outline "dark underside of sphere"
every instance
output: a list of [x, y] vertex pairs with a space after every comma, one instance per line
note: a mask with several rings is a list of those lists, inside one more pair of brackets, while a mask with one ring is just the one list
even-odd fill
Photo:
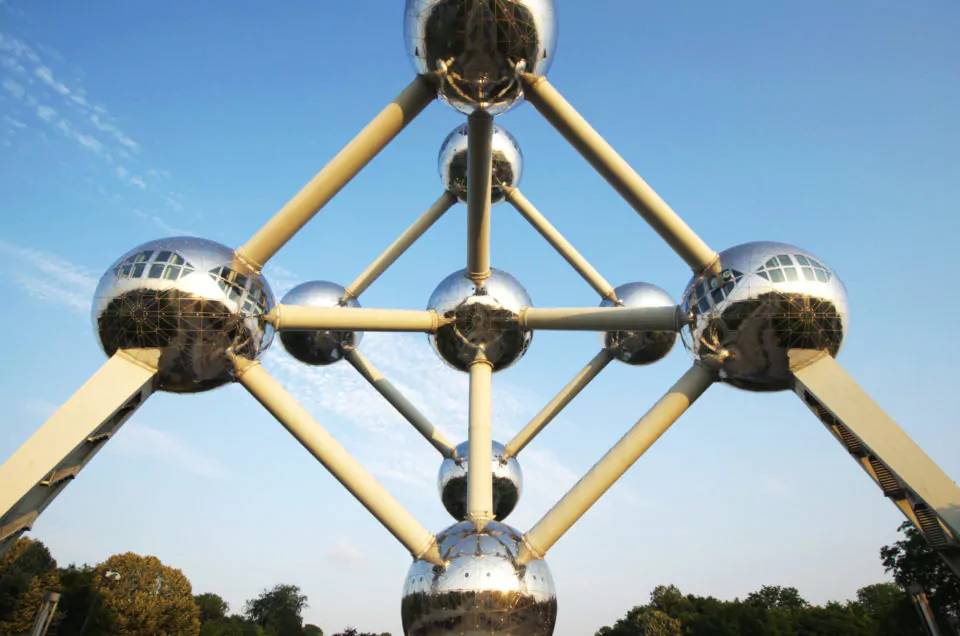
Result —
[[458, 369], [467, 370], [481, 349], [487, 359], [492, 363], [495, 372], [510, 366], [524, 354], [530, 342], [531, 334], [521, 328], [512, 311], [475, 303], [464, 305], [444, 314], [442, 317], [453, 321], [438, 328], [433, 338], [437, 351], [442, 358]]
[[642, 331], [638, 332], [617, 331], [604, 333], [604, 347], [611, 351], [617, 359], [630, 365], [647, 365], [658, 361], [667, 356], [676, 342], [677, 336], [675, 332]]
[[[496, 521], [503, 521], [515, 508], [519, 500], [519, 492], [514, 482], [510, 479], [493, 475], [493, 507]], [[464, 476], [451, 479], [444, 488], [442, 494], [442, 502], [447, 511], [454, 519], [463, 520], [467, 519], [467, 478]]]

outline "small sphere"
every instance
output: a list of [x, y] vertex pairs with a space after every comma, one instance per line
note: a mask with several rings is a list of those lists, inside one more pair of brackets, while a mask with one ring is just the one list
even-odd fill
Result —
[[[330, 365], [342, 359], [345, 347], [357, 347], [362, 339], [362, 332], [323, 330], [284, 330], [278, 335], [285, 350], [294, 358], [309, 365], [320, 366]], [[345, 288], [335, 283], [324, 281], [309, 281], [294, 287], [281, 299], [281, 304], [320, 307], [344, 307], [357, 308], [361, 305], [354, 297], [344, 302]]]
[[790, 245], [772, 242], [754, 242], [736, 246], [720, 253], [721, 278], [702, 276], [692, 278], [683, 296], [683, 309], [695, 315], [695, 323], [683, 331], [684, 344], [696, 359], [712, 359], [720, 365], [719, 374], [722, 380], [738, 388], [755, 391], [774, 391], [792, 388], [792, 375], [789, 370], [788, 350], [795, 349], [825, 351], [836, 358], [847, 332], [849, 315], [846, 288], [835, 273], [807, 251]]
[[479, 284], [471, 280], [466, 269], [455, 272], [441, 282], [430, 297], [428, 308], [434, 310], [442, 318], [450, 321], [439, 328], [436, 333], [428, 335], [430, 342], [442, 359], [458, 370], [466, 371], [481, 351], [496, 371], [507, 368], [523, 356], [532, 338], [532, 332], [522, 329], [516, 317], [521, 308], [532, 305], [529, 295], [520, 283], [506, 272], [492, 268], [489, 278]]
[[95, 293], [92, 316], [94, 328], [105, 353], [111, 357], [118, 349], [159, 348], [159, 388], [166, 391], [188, 393], [212, 389], [234, 380], [234, 368], [226, 353], [230, 349], [237, 355], [253, 361], [270, 345], [274, 329], [261, 318], [274, 307], [274, 297], [263, 275], [249, 273], [237, 263], [232, 249], [212, 241], [191, 237], [175, 237], [148, 242], [123, 255], [102, 277]]
[[[677, 340], [677, 333], [665, 331], [615, 331], [602, 334], [603, 345], [620, 361], [633, 365], [646, 365], [663, 359], [671, 350]], [[624, 307], [640, 307], [644, 308], [667, 307], [676, 307], [676, 304], [666, 291], [652, 284], [641, 282], [633, 282], [616, 287], [614, 291]], [[611, 307], [617, 304], [605, 299], [601, 304], [602, 307]]]
[[505, 112], [524, 97], [522, 88], [515, 76], [518, 63], [529, 73], [546, 75], [555, 54], [557, 38], [557, 22], [554, 0], [406, 0], [404, 33], [407, 50], [415, 70], [419, 75], [441, 71], [439, 96], [452, 107], [468, 115], [479, 109], [493, 115]]
[[[467, 520], [467, 478], [469, 462], [469, 442], [463, 442], [456, 447], [456, 459], [446, 458], [441, 464], [438, 476], [438, 489], [444, 508], [458, 521]], [[492, 445], [493, 501], [493, 510], [496, 521], [502, 521], [514, 510], [522, 493], [522, 472], [518, 460], [514, 457], [503, 459], [505, 450], [503, 445], [495, 441]]]
[[405, 581], [401, 606], [401, 615], [404, 634], [420, 636], [447, 636], [451, 634], [515, 634], [527, 636], [552, 636], [556, 625], [557, 603], [554, 583], [548, 567], [543, 560], [534, 560], [523, 566], [516, 561], [523, 541], [520, 533], [512, 527], [492, 521], [479, 532], [472, 522], [464, 521], [437, 534], [437, 543], [447, 567], [440, 567], [421, 560], [413, 562]]
[[[522, 175], [523, 157], [520, 147], [514, 136], [501, 126], [493, 125], [492, 145], [491, 204], [501, 203], [505, 197], [505, 187], [514, 188], [518, 186]], [[467, 124], [456, 128], [447, 136], [442, 145], [438, 161], [440, 174], [444, 187], [462, 203], [467, 203], [467, 177], [468, 173], [467, 146]]]

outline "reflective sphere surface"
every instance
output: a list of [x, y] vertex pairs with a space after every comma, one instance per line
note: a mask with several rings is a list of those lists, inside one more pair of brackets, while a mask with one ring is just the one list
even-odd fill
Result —
[[[499, 125], [494, 125], [492, 143], [491, 203], [496, 204], [502, 202], [505, 197], [504, 186], [513, 188], [518, 186], [522, 175], [523, 161], [522, 151], [513, 135]], [[453, 130], [442, 144], [438, 163], [439, 170], [444, 187], [462, 203], [467, 203], [467, 176], [468, 172], [467, 155], [467, 125], [464, 124]]]
[[[362, 338], [362, 332], [319, 330], [284, 330], [278, 335], [285, 350], [296, 359], [307, 364], [319, 366], [333, 364], [343, 358], [344, 347], [357, 347]], [[281, 300], [281, 304], [320, 307], [333, 307], [344, 306], [354, 308], [361, 307], [356, 298], [350, 298], [346, 303], [342, 302], [345, 292], [345, 288], [335, 283], [324, 281], [309, 281], [294, 287]]]
[[478, 284], [470, 279], [465, 269], [452, 274], [441, 282], [430, 297], [428, 308], [435, 310], [440, 317], [451, 321], [429, 336], [430, 343], [444, 361], [457, 369], [466, 371], [479, 352], [483, 352], [496, 371], [506, 368], [523, 356], [532, 338], [532, 332], [521, 329], [516, 315], [522, 307], [532, 305], [529, 295], [520, 283], [506, 272], [492, 268], [488, 279]]
[[506, 111], [522, 98], [522, 88], [515, 76], [515, 69], [522, 61], [527, 72], [545, 76], [555, 54], [557, 38], [557, 19], [553, 0], [406, 0], [404, 34], [408, 53], [418, 74], [441, 72], [440, 97], [458, 111], [469, 114], [478, 109], [494, 115]]
[[274, 306], [274, 299], [266, 280], [260, 275], [244, 274], [235, 266], [233, 250], [212, 241], [190, 237], [176, 237], [149, 242], [123, 255], [102, 277], [95, 293], [92, 320], [102, 348], [109, 357], [119, 349], [150, 348], [160, 349], [159, 387], [163, 390], [174, 392], [199, 392], [220, 386], [233, 380], [234, 368], [226, 355], [227, 349], [252, 361], [271, 343], [274, 329], [260, 318]]
[[719, 254], [723, 271], [721, 278], [693, 277], [684, 295], [682, 308], [695, 314], [695, 323], [683, 331], [684, 344], [696, 359], [713, 358], [719, 362], [721, 379], [740, 388], [757, 391], [788, 390], [792, 385], [787, 353], [791, 348], [824, 351], [835, 357], [840, 350], [848, 328], [848, 306], [846, 289], [835, 273], [807, 251], [783, 243], [757, 242], [733, 247]]
[[[467, 475], [469, 463], [469, 442], [463, 442], [456, 447], [456, 459], [446, 458], [441, 464], [438, 476], [438, 488], [441, 499], [445, 508], [458, 522], [467, 519]], [[492, 464], [493, 482], [493, 510], [496, 521], [503, 521], [514, 509], [522, 493], [522, 472], [518, 460], [514, 457], [504, 460], [503, 455], [505, 450], [503, 445], [495, 441], [492, 446], [493, 450]]]
[[[665, 357], [676, 343], [677, 332], [653, 331], [617, 331], [602, 333], [603, 346], [611, 352], [618, 360], [633, 365], [646, 365], [657, 361]], [[641, 307], [645, 308], [664, 307], [676, 307], [676, 304], [666, 291], [652, 284], [641, 282], [633, 282], [616, 287], [615, 292], [623, 307]], [[609, 300], [603, 300], [601, 307], [611, 307], [617, 305]]]
[[557, 610], [555, 588], [549, 569], [543, 560], [535, 560], [523, 567], [516, 562], [522, 542], [521, 534], [506, 524], [492, 522], [479, 532], [471, 521], [452, 526], [436, 536], [441, 555], [447, 564], [445, 568], [422, 561], [415, 561], [409, 570], [404, 586], [401, 610], [404, 633], [408, 636], [447, 636], [451, 634], [467, 634], [473, 636], [500, 634], [513, 634], [519, 636], [550, 636], [555, 629]]

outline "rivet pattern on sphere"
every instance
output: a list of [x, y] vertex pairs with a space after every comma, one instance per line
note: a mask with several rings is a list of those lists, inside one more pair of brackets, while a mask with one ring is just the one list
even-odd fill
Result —
[[[604, 347], [614, 354], [617, 359], [630, 365], [647, 365], [662, 359], [670, 352], [677, 339], [677, 332], [655, 331], [618, 331], [603, 333], [602, 338]], [[633, 282], [616, 287], [614, 291], [624, 307], [675, 307], [676, 304], [666, 291], [652, 284], [640, 282]], [[602, 307], [611, 307], [617, 304], [605, 299], [601, 304]]]
[[213, 241], [191, 237], [176, 237], [148, 242], [125, 254], [108, 269], [101, 279], [95, 293], [92, 316], [93, 324], [104, 352], [110, 357], [119, 349], [160, 349], [159, 388], [173, 392], [199, 392], [218, 387], [233, 380], [235, 368], [225, 353], [229, 350], [246, 359], [256, 359], [271, 342], [274, 329], [261, 319], [274, 305], [273, 295], [263, 275], [247, 273], [234, 261], [234, 251]]
[[[514, 188], [519, 185], [523, 167], [523, 155], [517, 140], [504, 127], [494, 124], [492, 142], [491, 204], [501, 203], [505, 197], [505, 187]], [[462, 204], [467, 202], [468, 147], [467, 136], [467, 125], [465, 124], [454, 129], [446, 138], [442, 144], [438, 162], [439, 171], [445, 189], [457, 197]]]
[[713, 358], [720, 362], [720, 378], [733, 386], [754, 391], [774, 391], [792, 388], [792, 375], [789, 370], [788, 349], [803, 349], [826, 351], [836, 358], [848, 329], [848, 305], [846, 288], [835, 273], [807, 251], [786, 244], [771, 242], [754, 242], [739, 245], [722, 252], [720, 258], [723, 272], [721, 278], [693, 277], [684, 294], [682, 307], [695, 315], [695, 323], [683, 333], [684, 344], [696, 359]]
[[[503, 521], [515, 508], [522, 493], [522, 471], [516, 456], [505, 460], [503, 457], [505, 450], [503, 445], [494, 440], [492, 451], [493, 501], [493, 510], [496, 521]], [[438, 476], [438, 490], [444, 507], [458, 522], [467, 519], [467, 485], [469, 442], [463, 442], [456, 447], [456, 458], [446, 458], [441, 464]]]
[[405, 39], [408, 52], [417, 73], [425, 74], [440, 71], [440, 97], [458, 111], [469, 114], [479, 109], [494, 115], [504, 112], [522, 99], [522, 89], [515, 76], [517, 64], [523, 63], [527, 73], [546, 75], [554, 56], [557, 40], [557, 19], [553, 0], [407, 0], [405, 11]]
[[545, 562], [535, 559], [523, 567], [517, 560], [522, 542], [521, 534], [511, 527], [498, 522], [491, 522], [479, 532], [472, 522], [466, 521], [453, 526], [437, 535], [441, 556], [447, 564], [445, 568], [422, 561], [415, 561], [408, 571], [401, 604], [402, 625], [406, 636], [448, 636], [452, 634], [513, 634], [519, 636], [550, 636], [556, 627], [557, 603], [553, 579]]
[[455, 272], [441, 282], [430, 297], [428, 308], [436, 311], [441, 318], [449, 321], [429, 336], [430, 343], [444, 361], [459, 370], [466, 371], [481, 350], [493, 366], [495, 372], [511, 365], [524, 355], [532, 338], [532, 332], [522, 329], [517, 319], [517, 313], [524, 307], [532, 305], [529, 295], [520, 283], [506, 272], [491, 267], [490, 277], [478, 284], [469, 278], [465, 269]]
[[[344, 347], [357, 347], [362, 339], [362, 332], [324, 330], [306, 330], [282, 330], [279, 337], [284, 348], [291, 356], [304, 363], [319, 366], [329, 365], [343, 359]], [[280, 304], [319, 307], [342, 307], [360, 308], [360, 304], [354, 297], [344, 302], [345, 288], [335, 283], [324, 281], [309, 281], [294, 287], [283, 298]]]

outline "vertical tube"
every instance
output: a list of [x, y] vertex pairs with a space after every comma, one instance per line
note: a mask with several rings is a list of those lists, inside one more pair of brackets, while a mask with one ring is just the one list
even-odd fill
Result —
[[468, 517], [481, 531], [486, 524], [494, 519], [493, 508], [492, 439], [492, 376], [493, 366], [481, 353], [479, 358], [472, 363], [469, 369], [470, 379], [469, 395], [468, 472], [467, 481]]
[[469, 277], [477, 282], [482, 281], [489, 277], [490, 265], [490, 229], [493, 120], [490, 115], [478, 110], [468, 117], [468, 167], [467, 190], [468, 216], [468, 261], [467, 266]]

